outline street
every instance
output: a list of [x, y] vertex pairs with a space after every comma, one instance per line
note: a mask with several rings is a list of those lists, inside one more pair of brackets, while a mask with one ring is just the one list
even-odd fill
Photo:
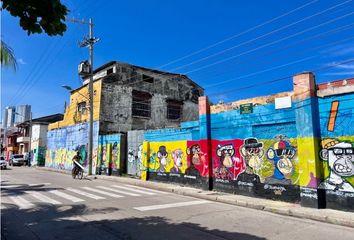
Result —
[[14, 167], [1, 171], [1, 233], [2, 239], [138, 239], [275, 239], [353, 239], [354, 229], [313, 221], [283, 216], [255, 210], [183, 196], [106, 180], [93, 179], [73, 180], [70, 175], [24, 167]]

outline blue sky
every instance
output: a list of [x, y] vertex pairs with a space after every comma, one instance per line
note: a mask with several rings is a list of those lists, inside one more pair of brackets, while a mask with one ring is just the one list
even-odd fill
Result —
[[[81, 19], [93, 18], [95, 24], [94, 35], [102, 40], [95, 45], [94, 67], [97, 67], [111, 60], [123, 61], [137, 65], [186, 74], [204, 88], [214, 103], [220, 100], [228, 101], [292, 90], [291, 77], [270, 85], [263, 82], [292, 75], [299, 72], [322, 68], [334, 63], [354, 58], [354, 24], [354, 2], [345, 0], [337, 1], [323, 0], [319, 1], [307, 0], [288, 1], [272, 0], [251, 0], [247, 1], [215, 0], [206, 1], [200, 0], [178, 0], [120, 1], [66, 0], [62, 2], [70, 9], [69, 17]], [[18, 25], [19, 20], [2, 11], [2, 37], [13, 49], [19, 64], [17, 71], [2, 68], [1, 83], [1, 109], [8, 105], [31, 104], [34, 117], [63, 112], [64, 102], [69, 100], [69, 94], [60, 86], [66, 84], [75, 88], [82, 85], [77, 73], [77, 66], [79, 62], [88, 58], [88, 48], [78, 48], [77, 44], [88, 32], [88, 27], [67, 22], [68, 29], [64, 36], [49, 37], [44, 34], [28, 36]], [[333, 68], [322, 70], [315, 74], [318, 83], [347, 78], [354, 76], [354, 62]], [[268, 24], [268, 21], [300, 7], [308, 3], [308, 5]], [[244, 91], [237, 90], [248, 85], [256, 85]], [[263, 25], [253, 30], [252, 28], [263, 23]], [[247, 30], [252, 30], [243, 34], [239, 34]]]

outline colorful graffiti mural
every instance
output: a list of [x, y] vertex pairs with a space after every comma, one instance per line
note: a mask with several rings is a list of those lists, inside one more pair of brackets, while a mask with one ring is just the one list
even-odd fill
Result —
[[322, 160], [327, 162], [328, 171], [329, 171], [328, 175], [325, 179], [320, 185], [319, 188], [322, 188], [335, 191], [354, 192], [354, 188], [352, 184], [346, 179], [354, 176], [354, 146], [352, 142], [342, 141], [332, 138], [322, 140], [322, 149], [320, 152], [320, 156]]
[[217, 144], [215, 151], [213, 151], [213, 174], [216, 179], [233, 180], [237, 180], [238, 176], [245, 171], [246, 167], [244, 160], [240, 156], [239, 149], [242, 143], [242, 140], [233, 140], [232, 142], [226, 141], [215, 141], [214, 146]]
[[268, 149], [266, 154], [268, 159], [274, 162], [274, 169], [273, 178], [280, 180], [288, 179], [291, 177], [293, 170], [294, 165], [293, 162], [292, 162], [295, 156], [296, 152], [296, 147], [293, 146], [289, 141], [285, 139], [285, 136], [281, 135], [277, 136], [276, 137], [276, 142]]
[[246, 173], [249, 174], [254, 174], [259, 175], [259, 172], [263, 164], [264, 149], [263, 148], [263, 142], [259, 142], [256, 138], [248, 138], [244, 140], [244, 144], [240, 147], [240, 153], [244, 160], [246, 164]]
[[112, 174], [119, 175], [120, 173], [120, 155], [121, 135], [119, 134], [111, 134], [109, 135], [100, 135], [99, 137], [98, 144], [97, 165], [97, 173], [100, 174], [106, 174], [110, 175]]
[[[47, 132], [47, 146], [45, 162], [45, 166], [47, 167], [66, 170], [72, 170], [72, 159], [78, 150], [82, 159], [81, 163], [86, 169], [88, 166], [88, 137], [88, 123], [82, 123], [78, 124], [66, 127], [52, 130]], [[98, 122], [94, 122], [93, 140], [93, 157], [97, 156], [98, 134]], [[93, 162], [93, 172], [95, 172], [96, 165], [94, 160]]]

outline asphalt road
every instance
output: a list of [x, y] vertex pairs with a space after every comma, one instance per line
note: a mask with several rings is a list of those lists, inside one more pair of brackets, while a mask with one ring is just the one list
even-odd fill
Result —
[[354, 239], [354, 229], [308, 220], [300, 219], [219, 203], [133, 186], [105, 180], [73, 180], [71, 176], [59, 173], [42, 171], [23, 167], [15, 167], [8, 170], [1, 170], [1, 233], [2, 239], [86, 239], [182, 239], [195, 240], [241, 239], [253, 240], [264, 239], [309, 239], [313, 240], [336, 239], [340, 240]]

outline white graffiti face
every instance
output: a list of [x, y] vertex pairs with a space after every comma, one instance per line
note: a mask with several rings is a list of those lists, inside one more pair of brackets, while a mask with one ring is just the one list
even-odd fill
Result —
[[350, 143], [341, 142], [328, 149], [324, 149], [321, 151], [327, 151], [327, 154], [326, 152], [322, 153], [325, 158], [327, 156], [328, 160], [328, 164], [331, 170], [332, 171], [336, 174], [342, 177], [346, 177], [354, 175], [354, 149]]
[[179, 149], [175, 150], [172, 154], [172, 158], [174, 159], [175, 164], [177, 167], [181, 167], [182, 165], [182, 163], [183, 153], [181, 149]]
[[159, 149], [158, 153], [157, 151], [157, 156], [160, 160], [160, 164], [164, 166], [168, 165], [167, 164], [167, 158], [168, 154], [166, 150], [166, 147], [164, 146], [160, 146]]
[[131, 164], [135, 159], [134, 152], [132, 149], [128, 149], [128, 160]]

